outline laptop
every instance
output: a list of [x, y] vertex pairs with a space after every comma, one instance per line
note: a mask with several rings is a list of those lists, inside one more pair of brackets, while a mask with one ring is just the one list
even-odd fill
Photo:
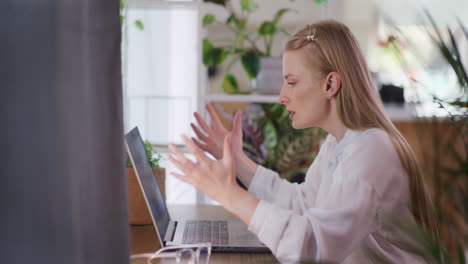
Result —
[[213, 221], [209, 220], [183, 220], [175, 221], [171, 219], [157, 181], [146, 154], [142, 138], [137, 127], [125, 135], [125, 143], [139, 183], [153, 222], [159, 240], [162, 246], [177, 245], [194, 244], [210, 242], [212, 246], [212, 251], [217, 252], [254, 253], [270, 253], [270, 250], [253, 234], [247, 230], [247, 226], [239, 220]]

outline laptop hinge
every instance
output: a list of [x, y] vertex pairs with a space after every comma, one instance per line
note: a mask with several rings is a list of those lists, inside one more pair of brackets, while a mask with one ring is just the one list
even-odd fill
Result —
[[168, 226], [167, 231], [165, 236], [164, 241], [173, 241], [174, 238], [177, 225], [177, 221], [170, 221]]

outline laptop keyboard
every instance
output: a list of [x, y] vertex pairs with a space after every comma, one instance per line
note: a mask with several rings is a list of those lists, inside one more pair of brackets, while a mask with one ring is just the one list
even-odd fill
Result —
[[227, 221], [187, 221], [183, 235], [182, 242], [185, 244], [192, 244], [210, 242], [214, 245], [227, 245], [228, 243]]

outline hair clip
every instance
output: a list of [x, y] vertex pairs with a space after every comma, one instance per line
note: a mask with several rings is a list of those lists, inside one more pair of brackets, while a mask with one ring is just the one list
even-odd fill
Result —
[[311, 33], [312, 29], [310, 25], [309, 28], [309, 35], [306, 36], [306, 39], [309, 41], [313, 41], [317, 38], [315, 38], [316, 28], [314, 28], [314, 33], [312, 34], [311, 35], [312, 31]]

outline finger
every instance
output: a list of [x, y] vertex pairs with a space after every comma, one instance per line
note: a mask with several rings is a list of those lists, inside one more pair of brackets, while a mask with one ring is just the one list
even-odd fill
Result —
[[167, 154], [167, 157], [171, 163], [173, 163], [179, 170], [184, 171], [184, 168], [182, 163], [171, 155], [170, 153], [168, 156]]
[[173, 157], [172, 156], [173, 160], [171, 160], [179, 169], [185, 173], [188, 172], [192, 171], [195, 166], [195, 163], [188, 159], [182, 151], [178, 148], [172, 144], [169, 144], [169, 149], [171, 153], [175, 156], [175, 158]]
[[211, 120], [215, 128], [224, 128], [224, 127], [215, 111], [212, 105], [207, 103], [206, 108], [209, 114]]
[[186, 158], [184, 154], [179, 148], [172, 144], [169, 144], [168, 147], [170, 152], [176, 156], [179, 160], [182, 159]]
[[224, 141], [223, 156], [223, 162], [226, 167], [229, 168], [232, 174], [230, 175], [235, 175], [235, 169], [233, 165], [232, 149], [232, 145], [231, 143], [232, 139], [232, 135], [230, 134], [229, 134], [225, 137]]
[[234, 120], [233, 133], [237, 135], [242, 135], [242, 112], [240, 111], [238, 112], [237, 112], [234, 118]]
[[195, 157], [196, 159], [202, 163], [206, 163], [210, 161], [210, 160], [202, 150], [192, 141], [186, 136], [182, 134], [182, 138], [185, 144], [189, 150]]
[[211, 127], [205, 122], [199, 113], [195, 112], [194, 115], [197, 121], [200, 126], [208, 135], [211, 130]]
[[189, 159], [179, 160], [170, 155], [167, 155], [168, 159], [181, 171], [186, 175], [193, 171], [196, 165], [191, 161]]
[[193, 137], [191, 139], [195, 144], [196, 146], [205, 151], [207, 151], [206, 149], [207, 145], [204, 143]]
[[197, 137], [206, 142], [207, 141], [207, 137], [195, 124], [191, 123], [190, 126], [191, 124], [192, 129], [195, 133], [197, 136]]

